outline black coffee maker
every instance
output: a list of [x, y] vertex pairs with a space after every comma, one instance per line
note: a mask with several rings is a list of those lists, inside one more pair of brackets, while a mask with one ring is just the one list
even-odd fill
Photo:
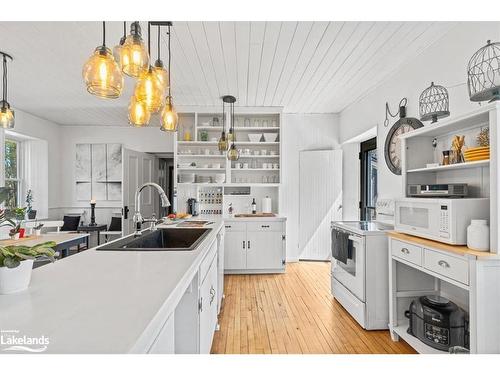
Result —
[[198, 216], [199, 214], [199, 202], [194, 198], [189, 198], [187, 201], [188, 210], [189, 211], [187, 212], [193, 216]]

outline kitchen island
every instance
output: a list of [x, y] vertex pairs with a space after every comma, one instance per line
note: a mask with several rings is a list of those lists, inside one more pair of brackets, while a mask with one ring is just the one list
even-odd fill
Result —
[[[213, 316], [206, 318], [201, 315], [201, 299], [204, 279], [217, 264], [217, 252], [222, 249], [221, 240], [224, 232], [223, 221], [219, 218], [207, 227], [212, 229], [193, 251], [100, 251], [94, 248], [40, 268], [33, 271], [31, 285], [26, 291], [15, 294], [0, 296], [0, 328], [3, 340], [10, 337], [44, 338], [48, 341], [47, 345], [33, 345], [34, 349], [42, 349], [46, 353], [207, 353], [215, 327]], [[212, 278], [208, 289], [211, 296], [222, 293]], [[22, 351], [4, 351], [9, 346], [1, 343], [0, 353]], [[209, 311], [208, 304], [204, 311]], [[205, 328], [207, 320], [209, 329]]]

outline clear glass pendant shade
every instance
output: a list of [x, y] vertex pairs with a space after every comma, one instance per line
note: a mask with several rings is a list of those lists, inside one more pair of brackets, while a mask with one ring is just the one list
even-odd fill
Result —
[[178, 121], [178, 115], [173, 106], [171, 97], [166, 97], [166, 103], [161, 113], [161, 125], [160, 130], [165, 131], [173, 132], [177, 131]]
[[151, 115], [147, 108], [146, 103], [142, 102], [136, 100], [135, 96], [132, 96], [128, 109], [128, 118], [130, 124], [136, 127], [143, 127], [148, 125], [150, 120]]
[[[126, 38], [122, 48], [121, 59], [121, 67], [124, 73], [132, 77], [138, 77], [149, 67], [149, 56], [145, 45], [140, 35], [140, 28], [135, 22], [131, 26], [131, 34]], [[139, 27], [139, 33], [137, 33], [137, 28]]]
[[153, 72], [152, 67], [146, 71], [142, 73], [136, 85], [135, 92], [134, 94], [137, 100], [145, 103], [149, 111], [152, 113], [158, 112], [162, 106], [163, 103], [164, 91], [160, 82], [157, 77]]
[[222, 131], [221, 136], [218, 141], [218, 148], [220, 152], [224, 152], [227, 151], [228, 147], [228, 141], [226, 137], [226, 135], [224, 131]]
[[240, 155], [239, 152], [234, 143], [232, 143], [230, 148], [228, 152], [227, 153], [227, 159], [231, 161], [236, 161], [238, 160]]
[[0, 114], [0, 128], [6, 129], [10, 129], [14, 128], [15, 122], [15, 117], [14, 112], [11, 108], [10, 110], [10, 105], [6, 102], [2, 101], [1, 105]]
[[122, 73], [118, 65], [114, 59], [110, 49], [104, 46], [101, 46], [96, 48], [93, 54], [84, 65], [82, 73], [83, 78], [88, 92], [99, 97], [106, 98], [118, 98], [121, 94], [123, 87], [124, 81]]

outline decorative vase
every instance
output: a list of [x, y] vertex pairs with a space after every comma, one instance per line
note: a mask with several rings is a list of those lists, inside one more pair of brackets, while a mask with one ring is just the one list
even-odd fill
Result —
[[489, 251], [490, 247], [490, 230], [486, 220], [471, 220], [471, 224], [467, 227], [467, 247], [474, 250], [481, 251]]
[[28, 214], [28, 218], [29, 220], [33, 220], [37, 217], [36, 216], [37, 211], [35, 210], [30, 210], [29, 212], [28, 210], [27, 216]]
[[28, 288], [31, 278], [32, 271], [33, 265], [33, 260], [25, 260], [21, 261], [19, 266], [14, 268], [0, 267], [0, 294], [9, 294], [19, 292], [24, 290]]
[[11, 240], [18, 240], [20, 238], [20, 234], [19, 232], [13, 235], [10, 235]]
[[40, 236], [42, 231], [41, 229], [36, 229], [34, 230], [35, 236]]

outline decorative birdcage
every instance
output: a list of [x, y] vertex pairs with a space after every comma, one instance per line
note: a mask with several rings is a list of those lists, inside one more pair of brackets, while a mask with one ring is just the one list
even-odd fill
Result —
[[467, 72], [468, 74], [468, 85], [470, 100], [477, 102], [489, 100], [490, 102], [495, 101], [500, 99], [500, 43], [488, 40], [487, 45], [481, 48], [473, 55], [468, 64]]
[[436, 85], [431, 81], [431, 85], [422, 92], [419, 99], [419, 106], [420, 120], [425, 121], [432, 120], [432, 123], [437, 122], [438, 118], [443, 118], [450, 115], [449, 108], [449, 97], [447, 89], [444, 86]]

